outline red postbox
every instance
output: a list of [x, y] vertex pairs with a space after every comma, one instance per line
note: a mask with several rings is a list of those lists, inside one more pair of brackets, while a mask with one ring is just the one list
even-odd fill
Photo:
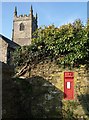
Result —
[[64, 72], [64, 99], [69, 100], [73, 100], [74, 98], [74, 72]]

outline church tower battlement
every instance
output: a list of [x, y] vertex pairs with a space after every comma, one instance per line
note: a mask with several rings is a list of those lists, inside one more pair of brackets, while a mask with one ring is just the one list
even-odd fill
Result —
[[30, 13], [29, 15], [23, 14], [25, 15], [19, 15], [18, 17], [17, 12], [17, 7], [15, 7], [14, 14], [13, 26], [12, 35], [12, 40], [16, 43], [20, 45], [20, 46], [29, 45], [31, 44], [31, 40], [33, 36], [32, 35], [34, 31], [38, 28], [37, 21], [37, 12], [35, 17], [33, 14], [33, 9], [31, 4]]

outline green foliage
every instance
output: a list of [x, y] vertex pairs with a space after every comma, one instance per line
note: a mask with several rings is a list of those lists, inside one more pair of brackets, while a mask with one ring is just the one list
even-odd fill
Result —
[[46, 58], [50, 58], [48, 59], [54, 60], [59, 64], [67, 66], [76, 66], [80, 63], [85, 63], [88, 61], [89, 57], [89, 20], [85, 26], [82, 24], [81, 20], [76, 20], [73, 24], [69, 23], [70, 24], [62, 25], [61, 27], [57, 28], [53, 25], [46, 27], [48, 26], [41, 27], [34, 33], [34, 37], [30, 46], [25, 46], [17, 49], [14, 53], [14, 62], [17, 66], [25, 64], [25, 62], [29, 61], [32, 65], [34, 62], [34, 64], [41, 60], [45, 59]]

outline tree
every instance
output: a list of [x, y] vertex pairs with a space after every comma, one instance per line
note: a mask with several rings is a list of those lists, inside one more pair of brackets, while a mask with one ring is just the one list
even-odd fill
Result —
[[62, 25], [61, 27], [57, 28], [53, 25], [46, 27], [48, 26], [40, 27], [34, 34], [34, 38], [32, 39], [32, 43], [31, 45], [22, 47], [18, 49], [14, 52], [14, 61], [15, 65], [20, 66], [20, 65], [24, 65], [28, 60], [30, 64], [35, 64], [42, 60], [46, 58], [53, 60], [59, 64], [68, 65], [72, 66], [76, 64], [86, 63], [87, 60], [88, 62], [89, 56], [89, 19], [85, 27], [81, 21], [82, 20], [75, 20], [73, 24], [69, 23], [70, 24]]

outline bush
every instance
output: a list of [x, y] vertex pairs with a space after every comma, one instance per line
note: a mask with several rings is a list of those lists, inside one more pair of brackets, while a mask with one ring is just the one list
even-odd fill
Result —
[[50, 58], [48, 59], [55, 60], [58, 64], [72, 66], [76, 65], [75, 66], [79, 64], [88, 62], [89, 56], [89, 20], [85, 26], [82, 24], [81, 20], [76, 20], [75, 22], [71, 24], [72, 23], [66, 24], [68, 25], [63, 25], [59, 28], [57, 28], [53, 25], [46, 27], [48, 26], [41, 27], [33, 34], [34, 38], [32, 39], [32, 43], [31, 45], [22, 47], [17, 49], [14, 53], [13, 57], [13, 61], [16, 66], [20, 66], [25, 64], [28, 60], [30, 63], [31, 64], [35, 64], [41, 60], [41, 61], [45, 59], [46, 58]]

